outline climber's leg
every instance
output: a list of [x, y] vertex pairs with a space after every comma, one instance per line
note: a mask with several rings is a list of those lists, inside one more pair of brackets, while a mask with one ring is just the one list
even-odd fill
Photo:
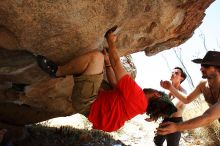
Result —
[[72, 59], [66, 64], [62, 66], [58, 66], [52, 61], [42, 56], [37, 56], [37, 59], [38, 63], [42, 70], [43, 70], [52, 76], [61, 77], [59, 76], [72, 75], [88, 75], [99, 74], [103, 72], [104, 58], [102, 53], [98, 51], [93, 51], [91, 52], [90, 52]]
[[99, 51], [93, 51], [80, 56], [71, 60], [66, 64], [62, 66], [58, 66], [58, 69], [56, 74], [57, 76], [72, 75], [92, 75], [99, 74], [103, 72], [104, 58], [103, 54]]

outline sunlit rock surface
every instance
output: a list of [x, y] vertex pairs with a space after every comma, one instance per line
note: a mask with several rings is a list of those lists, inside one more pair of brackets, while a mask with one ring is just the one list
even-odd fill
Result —
[[[103, 37], [106, 31], [115, 25], [119, 27], [117, 31], [118, 36], [117, 47], [121, 56], [127, 55], [136, 52], [145, 51], [147, 55], [153, 55], [163, 50], [177, 46], [183, 43], [192, 36], [193, 32], [201, 23], [205, 15], [204, 11], [214, 0], [165, 0], [161, 1], [149, 0], [98, 0], [94, 1], [88, 0], [81, 1], [73, 0], [46, 0], [42, 1], [26, 0], [0, 0], [0, 9], [0, 121], [11, 124], [22, 125], [46, 120], [54, 117], [70, 115], [74, 113], [70, 97], [74, 83], [72, 76], [56, 79], [52, 79], [40, 69], [37, 65], [33, 54], [38, 54], [46, 56], [58, 64], [64, 64], [72, 58], [96, 49], [102, 50], [102, 48], [106, 46], [106, 42]], [[11, 89], [12, 83], [27, 84], [25, 88], [25, 92], [16, 92]]]

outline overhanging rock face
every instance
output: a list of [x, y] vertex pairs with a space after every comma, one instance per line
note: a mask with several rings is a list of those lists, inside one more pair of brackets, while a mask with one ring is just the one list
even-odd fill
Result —
[[[205, 15], [204, 12], [209, 5], [214, 1], [212, 0], [135, 0], [98, 0], [94, 1], [88, 0], [81, 1], [71, 0], [46, 0], [42, 1], [24, 0], [0, 0], [0, 86], [0, 121], [12, 124], [25, 124], [32, 123], [48, 119], [53, 117], [71, 115], [74, 111], [71, 106], [72, 101], [69, 98], [73, 84], [72, 77], [51, 80], [46, 74], [39, 69], [32, 54], [39, 54], [47, 57], [59, 64], [63, 64], [72, 58], [98, 48], [100, 51], [106, 44], [103, 36], [107, 30], [115, 25], [119, 25], [117, 46], [121, 56], [141, 51], [145, 51], [147, 55], [152, 55], [164, 50], [177, 46], [183, 43], [192, 36], [193, 32], [201, 23]], [[27, 88], [25, 88], [25, 92], [17, 94], [10, 90], [11, 82], [18, 83], [28, 84]]]

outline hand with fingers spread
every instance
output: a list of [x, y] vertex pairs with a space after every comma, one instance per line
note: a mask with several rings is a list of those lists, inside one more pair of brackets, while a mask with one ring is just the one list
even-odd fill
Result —
[[165, 135], [177, 132], [178, 130], [179, 132], [178, 128], [178, 124], [177, 123], [169, 122], [163, 122], [165, 123], [161, 123], [157, 129], [157, 134], [161, 135]]
[[161, 87], [163, 87], [165, 89], [170, 90], [170, 89], [172, 85], [170, 81], [165, 81], [161, 80], [160, 83]]
[[116, 42], [117, 38], [117, 37], [111, 30], [107, 35], [106, 37], [108, 44], [111, 44]]

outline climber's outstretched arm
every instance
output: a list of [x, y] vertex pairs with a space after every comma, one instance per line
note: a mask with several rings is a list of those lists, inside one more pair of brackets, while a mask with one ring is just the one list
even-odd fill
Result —
[[116, 47], [115, 42], [117, 38], [117, 36], [110, 31], [106, 36], [107, 41], [109, 46], [108, 50], [109, 54], [109, 58], [111, 63], [111, 67], [113, 68], [117, 82], [118, 81], [125, 75], [129, 73], [125, 70], [120, 61], [120, 58], [117, 51]]

